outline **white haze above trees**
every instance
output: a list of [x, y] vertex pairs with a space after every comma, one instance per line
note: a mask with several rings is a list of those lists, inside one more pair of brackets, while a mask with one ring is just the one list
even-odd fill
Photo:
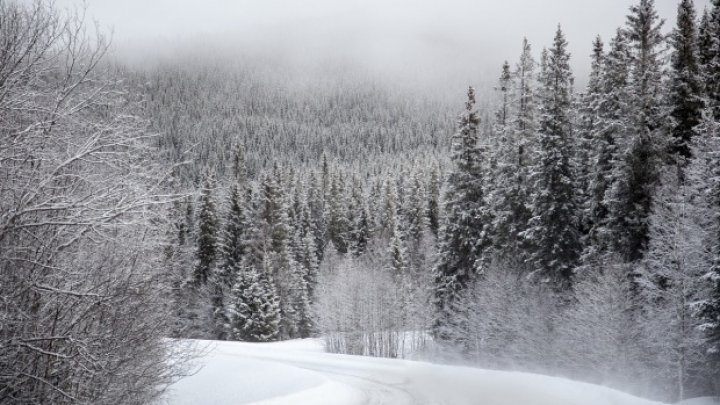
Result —
[[[440, 2], [429, 0], [342, 0], [311, 0], [300, 2], [289, 0], [254, 1], [206, 0], [127, 0], [120, 2], [109, 0], [87, 1], [89, 16], [100, 21], [102, 29], [114, 29], [114, 44], [119, 56], [140, 63], [151, 63], [159, 57], [172, 58], [185, 54], [197, 55], [199, 51], [207, 57], [234, 55], [269, 58], [273, 64], [312, 66], [341, 63], [363, 68], [397, 81], [410, 80], [409, 85], [416, 88], [428, 86], [457, 94], [469, 83], [490, 84], [499, 61], [515, 59], [518, 40], [527, 37], [532, 44], [546, 44], [548, 27], [560, 23], [571, 40], [569, 50], [573, 57], [571, 63], [580, 84], [584, 85], [589, 74], [589, 66], [585, 61], [592, 51], [591, 42], [597, 34], [610, 38], [618, 21], [622, 20], [632, 1], [550, 0], [540, 2], [527, 0], [492, 1], [488, 0], [452, 0]], [[676, 0], [658, 0], [657, 6], [661, 16], [670, 20], [675, 12]], [[59, 8], [79, 4], [81, 0], [56, 0]], [[696, 6], [699, 11], [710, 4], [710, 0], [697, 0]]]

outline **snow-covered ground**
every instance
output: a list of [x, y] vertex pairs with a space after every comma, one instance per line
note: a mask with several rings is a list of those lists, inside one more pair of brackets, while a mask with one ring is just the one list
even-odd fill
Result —
[[677, 405], [720, 405], [720, 398], [708, 397], [704, 397], [702, 398], [698, 398], [686, 400], [678, 403]]
[[525, 373], [492, 371], [409, 361], [329, 354], [323, 352], [321, 342], [313, 339], [266, 344], [227, 342], [200, 342], [209, 352], [198, 361], [202, 368], [195, 374], [179, 381], [170, 388], [164, 402], [175, 405], [215, 405], [256, 403], [260, 404], [315, 405], [427, 404], [478, 405], [658, 405], [658, 403], [642, 399], [603, 387], [550, 377]]

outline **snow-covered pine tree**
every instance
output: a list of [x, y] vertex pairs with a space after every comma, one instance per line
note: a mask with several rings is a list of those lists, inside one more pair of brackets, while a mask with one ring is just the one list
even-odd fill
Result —
[[[498, 98], [499, 106], [495, 112], [494, 120], [492, 123], [490, 141], [487, 146], [488, 150], [499, 151], [504, 148], [512, 150], [514, 142], [510, 126], [510, 122], [512, 118], [512, 109], [511, 100], [513, 80], [509, 62], [505, 61], [502, 66], [495, 90]], [[505, 180], [496, 175], [500, 170], [500, 166], [503, 162], [503, 154], [494, 153], [488, 155], [485, 171], [490, 173], [487, 192], [489, 201], [495, 199], [494, 195], [496, 189], [504, 185]]]
[[526, 38], [524, 37], [521, 56], [513, 74], [516, 85], [516, 91], [517, 117], [515, 123], [519, 145], [519, 161], [523, 164], [528, 164], [530, 153], [532, 149], [530, 146], [535, 135], [536, 125], [535, 91], [534, 87], [536, 79], [536, 62], [532, 55], [532, 50], [531, 46]]
[[669, 95], [669, 101], [671, 110], [670, 114], [673, 119], [672, 130], [672, 141], [670, 145], [670, 153], [673, 158], [682, 162], [690, 158], [690, 142], [696, 136], [697, 128], [702, 118], [703, 100], [703, 93], [702, 78], [698, 58], [696, 15], [692, 0], [682, 0], [678, 8], [677, 25], [672, 34], [671, 41], [673, 47]]
[[[488, 199], [492, 208], [494, 218], [493, 229], [493, 251], [500, 256], [519, 263], [523, 263], [520, 234], [526, 229], [529, 214], [526, 208], [527, 197], [526, 188], [527, 169], [523, 161], [524, 145], [521, 139], [529, 134], [521, 128], [527, 124], [525, 114], [520, 118], [514, 112], [520, 103], [527, 103], [524, 93], [529, 90], [526, 83], [528, 71], [532, 71], [533, 65], [528, 66], [525, 53], [529, 46], [525, 41], [522, 57], [516, 72], [512, 74], [508, 63], [504, 62], [496, 90], [499, 94], [501, 105], [495, 115], [496, 119], [494, 130], [495, 144], [493, 148], [496, 162], [492, 171], [492, 186], [488, 191]], [[517, 100], [511, 99], [517, 96]]]
[[310, 216], [310, 212], [306, 196], [297, 188], [296, 193], [296, 216], [293, 231], [294, 238], [292, 248], [297, 268], [294, 277], [294, 294], [296, 298], [296, 310], [300, 317], [296, 327], [299, 337], [304, 338], [309, 337], [315, 328], [311, 317], [310, 308], [313, 303], [314, 289], [317, 283], [317, 275], [318, 267], [317, 250], [314, 238], [314, 222]]
[[495, 207], [495, 251], [506, 260], [512, 260], [516, 266], [523, 266], [526, 260], [527, 244], [522, 234], [526, 231], [531, 214], [529, 210], [529, 180], [530, 168], [533, 163], [533, 154], [537, 147], [536, 79], [537, 64], [532, 55], [532, 50], [528, 40], [524, 38], [520, 57], [512, 76], [514, 92], [512, 102], [515, 108], [507, 143], [497, 152], [500, 156], [498, 165], [500, 178], [496, 183], [504, 185]]
[[610, 44], [610, 49], [605, 57], [600, 76], [601, 82], [600, 96], [597, 105], [597, 132], [593, 144], [594, 159], [592, 163], [593, 170], [589, 185], [588, 201], [586, 203], [586, 216], [589, 227], [583, 262], [587, 262], [608, 251], [611, 244], [608, 224], [609, 206], [609, 191], [620, 176], [620, 152], [626, 144], [627, 135], [625, 123], [628, 108], [628, 92], [630, 55], [627, 37], [623, 30], [618, 29]]
[[201, 192], [200, 203], [200, 211], [198, 217], [197, 260], [193, 276], [194, 281], [197, 286], [203, 286], [207, 284], [214, 267], [216, 260], [218, 222], [216, 212], [215, 204], [212, 193], [213, 183], [209, 180], [207, 180]]
[[405, 226], [403, 228], [405, 235], [405, 239], [413, 255], [422, 237], [424, 231], [428, 226], [427, 217], [425, 213], [426, 206], [425, 202], [426, 190], [418, 172], [408, 182], [405, 193], [404, 203], [401, 211], [404, 217]]
[[237, 185], [233, 185], [230, 190], [227, 213], [221, 234], [219, 246], [221, 263], [217, 266], [212, 279], [212, 299], [214, 311], [214, 334], [217, 339], [221, 339], [232, 336], [228, 333], [227, 326], [229, 322], [225, 309], [228, 296], [234, 284], [238, 279], [242, 266], [246, 261], [246, 254], [249, 249], [248, 243], [250, 238], [248, 234], [248, 217], [245, 207], [245, 199]]
[[317, 252], [317, 258], [318, 262], [322, 261], [325, 249], [326, 233], [325, 203], [323, 195], [321, 179], [317, 176], [315, 172], [311, 172], [307, 194], [307, 202], [310, 212], [310, 218], [313, 223], [312, 229], [314, 236], [314, 242]]
[[294, 255], [289, 246], [285, 246], [277, 255], [276, 267], [275, 271], [279, 278], [278, 285], [280, 292], [282, 321], [281, 319], [281, 338], [293, 338], [306, 337], [312, 327], [310, 308], [310, 298], [309, 294], [306, 269], [302, 265], [295, 260]]
[[389, 176], [385, 178], [384, 185], [384, 194], [382, 210], [380, 214], [380, 221], [382, 225], [381, 236], [389, 238], [393, 231], [397, 217], [398, 205], [398, 199], [399, 201], [397, 185], [395, 180]]
[[257, 342], [265, 342], [275, 340], [279, 335], [281, 315], [279, 299], [272, 278], [266, 270], [243, 266], [236, 274], [237, 278], [231, 291], [229, 302], [226, 307], [226, 313], [229, 320], [230, 337], [235, 340]]
[[347, 200], [344, 183], [338, 175], [334, 175], [332, 178], [329, 193], [329, 203], [327, 204], [328, 214], [328, 224], [327, 235], [329, 240], [333, 243], [335, 247], [342, 255], [348, 253], [349, 234], [351, 230], [350, 222], [347, 211], [349, 204]]
[[638, 124], [653, 130], [659, 127], [662, 113], [660, 99], [662, 95], [662, 74], [663, 66], [662, 55], [664, 51], [665, 37], [662, 33], [663, 20], [659, 18], [654, 0], [639, 0], [639, 4], [631, 7], [627, 19], [626, 30], [632, 51], [631, 76], [631, 82], [634, 92], [633, 96], [637, 102], [638, 114]]
[[309, 317], [309, 299], [306, 280], [303, 268], [296, 260], [293, 246], [295, 231], [291, 222], [292, 205], [289, 193], [286, 189], [288, 184], [286, 173], [275, 163], [271, 174], [267, 175], [263, 181], [263, 197], [264, 207], [263, 211], [265, 247], [265, 266], [270, 269], [272, 278], [275, 283], [280, 302], [281, 319], [280, 324], [280, 338], [285, 339], [298, 337], [300, 328], [310, 327], [306, 324]]
[[501, 106], [496, 113], [496, 132], [504, 132], [510, 122], [511, 116], [510, 104], [512, 89], [512, 75], [510, 69], [510, 65], [506, 60], [503, 64], [500, 77], [498, 81], [498, 86], [495, 90], [499, 92]]
[[241, 190], [236, 186], [232, 186], [230, 191], [228, 205], [228, 210], [221, 236], [222, 242], [220, 245], [220, 249], [222, 257], [222, 263], [218, 272], [223, 285], [231, 287], [236, 278], [234, 273], [237, 271], [244, 258], [247, 249], [246, 242], [247, 239], [246, 230], [247, 213], [245, 211], [245, 200]]
[[573, 177], [570, 159], [572, 155], [572, 130], [571, 125], [572, 89], [573, 79], [570, 67], [566, 41], [562, 30], [558, 27], [553, 46], [547, 54], [545, 70], [541, 76], [541, 113], [539, 133], [539, 144], [531, 177], [532, 191], [531, 211], [532, 217], [525, 235], [532, 247], [528, 261], [533, 269], [560, 289], [566, 288], [570, 285], [573, 269], [578, 259], [581, 247], [578, 225], [578, 209], [575, 196]]
[[441, 181], [438, 166], [434, 166], [430, 173], [427, 208], [427, 212], [430, 230], [436, 238], [438, 236], [440, 225], [440, 195]]
[[[499, 151], [503, 146], [511, 144], [509, 122], [512, 115], [511, 103], [512, 79], [509, 62], [505, 61], [502, 66], [495, 90], [498, 100], [499, 106], [495, 112], [494, 120], [490, 121], [490, 128], [484, 127], [480, 130], [489, 134], [485, 146], [488, 151]], [[501, 157], [498, 153], [488, 153], [483, 163], [484, 167], [483, 170], [487, 175], [486, 189], [485, 192], [488, 203], [491, 207], [496, 205], [493, 200], [497, 200], [496, 189], [504, 186], [504, 180], [499, 178], [496, 174], [500, 171]]]
[[245, 219], [243, 224], [245, 252], [244, 253], [244, 265], [260, 269], [265, 261], [266, 249], [267, 251], [262, 214], [265, 208], [264, 195], [260, 186], [252, 187], [248, 186], [245, 191]]
[[704, 89], [705, 89], [709, 68], [712, 61], [713, 30], [712, 30], [710, 13], [706, 8], [703, 12], [702, 16], [698, 25], [698, 62], [703, 80]]
[[373, 182], [371, 180], [367, 201], [367, 205], [371, 228], [374, 234], [382, 233], [383, 227], [383, 217], [382, 213], [383, 201], [383, 178], [380, 176], [376, 176]]
[[586, 93], [588, 104], [593, 105], [597, 104], [596, 100], [602, 92], [603, 78], [603, 67], [605, 63], [605, 59], [604, 44], [602, 38], [598, 35], [593, 42], [593, 51], [591, 57], [591, 70]]
[[364, 253], [366, 249], [371, 236], [370, 221], [369, 215], [363, 190], [361, 183], [356, 178], [353, 182], [351, 201], [351, 206], [349, 212], [350, 228], [349, 237], [350, 241], [349, 250], [353, 255], [358, 256]]
[[478, 274], [482, 272], [486, 249], [491, 246], [490, 231], [492, 220], [489, 209], [486, 205], [484, 189], [485, 183], [483, 170], [484, 146], [479, 138], [480, 117], [475, 109], [475, 90], [470, 86], [464, 113], [459, 117], [458, 132], [453, 136], [452, 153], [453, 168], [447, 179], [444, 202], [444, 216], [440, 233], [440, 244], [437, 264], [433, 270], [435, 317], [433, 324], [433, 333], [439, 339], [446, 340], [451, 336], [455, 314], [461, 309], [456, 307], [458, 296]]
[[390, 265], [393, 276], [399, 279], [407, 276], [409, 271], [408, 256], [405, 231], [406, 227], [405, 219], [396, 210], [396, 215], [392, 222], [393, 226], [390, 236], [390, 242], [388, 252], [390, 259]]
[[270, 250], [273, 252], [279, 252], [284, 244], [290, 236], [289, 221], [288, 217], [289, 213], [288, 197], [283, 187], [283, 174], [281, 168], [275, 162], [271, 173], [267, 173], [262, 183], [263, 200], [264, 206], [262, 214], [266, 229], [266, 237], [270, 242]]
[[626, 31], [629, 41], [631, 52], [628, 110], [623, 119], [629, 137], [622, 153], [623, 157], [608, 199], [610, 238], [613, 242], [613, 250], [621, 255], [629, 263], [641, 259], [646, 251], [649, 239], [648, 232], [648, 218], [661, 164], [661, 152], [666, 148], [666, 136], [663, 131], [664, 125], [661, 106], [662, 86], [662, 54], [665, 38], [661, 31], [663, 21], [659, 19], [653, 0], [641, 0], [638, 5], [631, 7], [631, 13], [628, 17]]
[[593, 220], [595, 219], [591, 211], [593, 201], [591, 197], [597, 154], [596, 147], [600, 145], [601, 129], [603, 124], [600, 115], [600, 104], [602, 100], [603, 91], [605, 55], [604, 50], [604, 44], [600, 36], [597, 36], [593, 43], [593, 51], [591, 57], [591, 70], [586, 91], [580, 98], [580, 107], [578, 113], [578, 123], [575, 129], [577, 142], [575, 142], [574, 163], [577, 180], [578, 196], [582, 209], [580, 228], [583, 236], [587, 236], [594, 225]]
[[298, 328], [299, 337], [304, 338], [309, 337], [315, 329], [314, 323], [310, 316], [309, 306], [312, 306], [315, 302], [315, 291], [318, 281], [318, 273], [319, 265], [317, 249], [315, 242], [315, 223], [311, 217], [310, 209], [305, 196], [301, 196], [299, 205], [298, 218], [299, 222], [296, 226], [296, 233], [299, 243], [295, 252], [298, 266], [302, 270], [301, 275], [303, 279], [300, 283], [301, 292], [300, 303], [303, 305], [307, 304], [307, 307], [301, 306], [300, 310], [301, 318]]

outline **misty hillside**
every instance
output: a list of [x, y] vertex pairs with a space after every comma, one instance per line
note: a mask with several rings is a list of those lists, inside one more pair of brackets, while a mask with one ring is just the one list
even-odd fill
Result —
[[184, 169], [195, 182], [210, 169], [221, 176], [227, 176], [234, 149], [239, 144], [244, 145], [247, 169], [253, 176], [270, 167], [274, 161], [301, 166], [316, 164], [324, 157], [363, 167], [393, 160], [400, 156], [407, 158], [426, 155], [447, 156], [449, 149], [447, 133], [452, 131], [456, 112], [443, 101], [433, 100], [428, 94], [390, 86], [345, 70], [328, 68], [328, 79], [315, 79], [300, 72], [284, 72], [281, 68], [261, 71], [259, 67], [239, 66], [223, 67], [211, 63], [207, 66], [177, 67], [163, 65], [150, 68], [133, 78], [147, 95], [142, 113], [151, 121], [151, 129], [161, 135], [158, 141], [161, 149], [171, 152], [171, 159], [176, 162], [191, 161]]

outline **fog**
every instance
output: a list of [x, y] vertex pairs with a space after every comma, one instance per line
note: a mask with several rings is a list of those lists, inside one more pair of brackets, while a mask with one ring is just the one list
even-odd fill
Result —
[[[573, 66], [580, 86], [587, 75], [592, 40], [599, 33], [607, 43], [617, 27], [624, 24], [628, 9], [636, 0], [451, 0], [439, 1], [417, 0], [162, 0], [88, 0], [88, 15], [107, 30], [112, 30], [115, 53], [126, 60], [147, 62], [181, 53], [203, 55], [214, 52], [247, 56], [260, 54], [294, 66], [345, 62], [395, 77], [412, 78], [440, 83], [446, 80], [470, 83], [492, 79], [497, 75], [504, 60], [515, 61], [519, 55], [522, 38], [527, 36], [538, 56], [542, 47], [550, 45], [557, 25], [561, 24], [569, 40]], [[673, 27], [678, 0], [655, 0], [667, 32]], [[78, 0], [55, 0], [59, 7], [72, 7], [82, 3]], [[699, 15], [710, 0], [695, 2]]]

